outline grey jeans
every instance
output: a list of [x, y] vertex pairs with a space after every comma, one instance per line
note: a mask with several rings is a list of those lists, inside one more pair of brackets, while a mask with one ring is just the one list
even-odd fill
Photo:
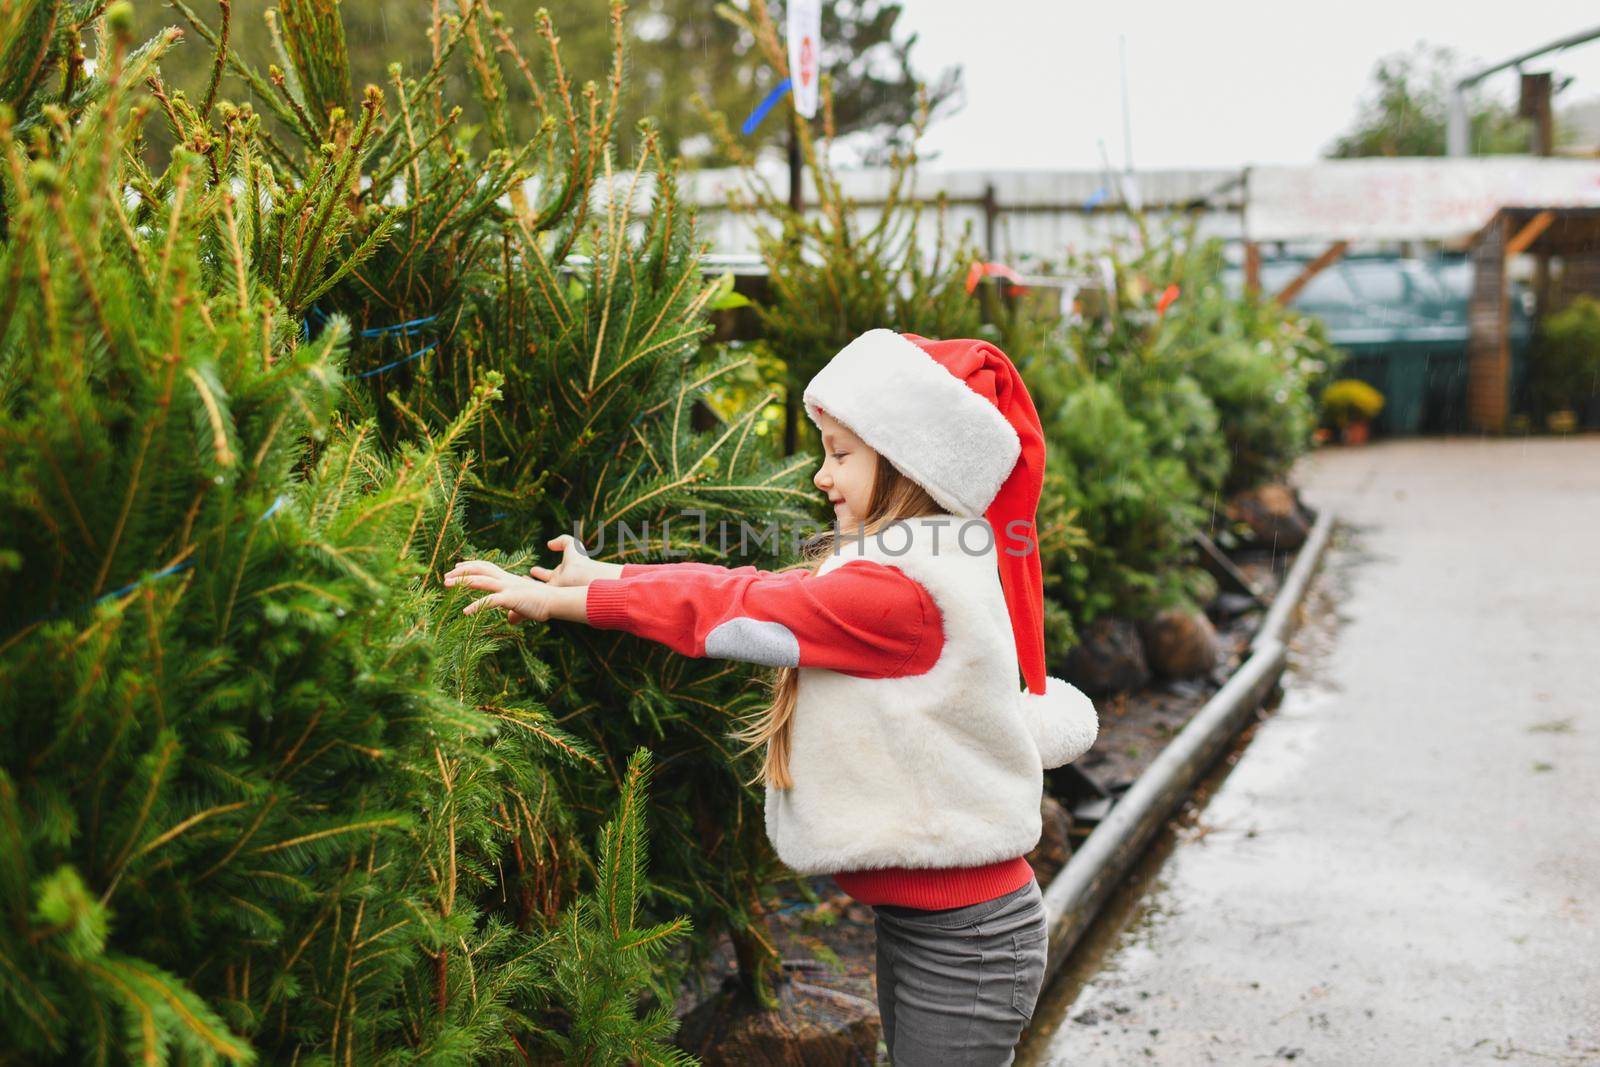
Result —
[[1027, 885], [992, 900], [953, 909], [927, 910], [888, 905], [874, 906], [877, 947], [877, 995], [885, 1042], [895, 1067], [962, 1064], [1000, 1067], [1011, 1064], [1021, 1031], [1030, 1020], [1043, 983], [1047, 949], [1047, 922], [1038, 881], [1032, 878]]

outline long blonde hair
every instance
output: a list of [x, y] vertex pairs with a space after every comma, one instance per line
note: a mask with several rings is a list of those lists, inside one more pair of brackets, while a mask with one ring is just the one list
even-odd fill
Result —
[[[796, 667], [779, 667], [767, 683], [772, 699], [769, 707], [757, 715], [743, 728], [730, 734], [736, 740], [748, 742], [740, 756], [764, 744], [767, 750], [761, 771], [745, 784], [752, 785], [762, 781], [778, 789], [790, 789], [793, 783], [789, 773], [790, 741], [799, 680]], [[870, 536], [895, 522], [923, 516], [950, 515], [920, 484], [908, 477], [883, 456], [875, 453], [876, 468], [868, 513], [859, 532], [853, 530], [844, 536], [849, 540]], [[807, 542], [802, 553], [802, 562], [784, 570], [815, 569], [834, 551], [840, 535], [836, 527]]]

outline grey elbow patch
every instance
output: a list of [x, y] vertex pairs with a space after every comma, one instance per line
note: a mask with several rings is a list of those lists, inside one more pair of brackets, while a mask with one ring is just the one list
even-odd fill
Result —
[[799, 643], [793, 632], [779, 622], [740, 617], [721, 623], [706, 636], [705, 655], [709, 657], [736, 659], [776, 667], [797, 667], [799, 663]]

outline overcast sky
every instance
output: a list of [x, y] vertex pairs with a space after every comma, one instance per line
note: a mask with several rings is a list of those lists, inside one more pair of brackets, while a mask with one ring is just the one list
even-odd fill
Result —
[[[922, 147], [942, 153], [933, 165], [943, 169], [990, 167], [1099, 168], [1099, 138], [1114, 167], [1125, 161], [1119, 65], [1119, 36], [1125, 37], [1134, 166], [1138, 168], [1228, 166], [1246, 163], [1308, 163], [1353, 121], [1378, 57], [1411, 48], [1418, 40], [1454, 47], [1466, 59], [1494, 63], [1583, 30], [1600, 27], [1600, 3], [1563, 0], [1475, 3], [1470, 0], [1359, 0], [1311, 4], [1244, 0], [1202, 3], [1161, 0], [1091, 4], [1062, 0], [905, 0], [901, 24], [921, 34], [913, 55], [925, 76], [954, 62], [964, 66], [965, 108], [932, 127]], [[1600, 39], [1531, 63], [1528, 70], [1551, 69], [1577, 78], [1557, 103], [1600, 96]], [[1515, 102], [1518, 76], [1510, 69], [1491, 77], [1484, 85], [1507, 102]]]

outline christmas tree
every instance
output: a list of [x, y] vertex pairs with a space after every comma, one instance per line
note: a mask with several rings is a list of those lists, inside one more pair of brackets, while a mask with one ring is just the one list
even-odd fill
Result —
[[[473, 460], [461, 496], [469, 541], [452, 550], [527, 569], [557, 531], [575, 531], [601, 559], [645, 561], [696, 556], [767, 564], [794, 558], [796, 546], [783, 540], [817, 508], [807, 459], [783, 457], [751, 430], [769, 395], [711, 426], [695, 416], [696, 402], [749, 360], [701, 350], [715, 284], [702, 279], [692, 220], [675, 198], [673, 172], [646, 126], [636, 158], [619, 166], [611, 148], [624, 89], [620, 4], [611, 6], [615, 58], [603, 82], [574, 87], [548, 19], [539, 20], [541, 62], [534, 64], [494, 12], [479, 2], [434, 19], [435, 61], [415, 80], [393, 70], [388, 109], [363, 101], [360, 119], [350, 119], [343, 32], [333, 7], [293, 16], [289, 3], [276, 22], [282, 65], [260, 75], [223, 44], [231, 35], [182, 9], [273, 117], [255, 181], [304, 224], [286, 228], [287, 260], [301, 260], [311, 233], [337, 267], [317, 289], [296, 281], [288, 301], [312, 338], [337, 314], [353, 322], [351, 413], [374, 420], [388, 445], [438, 433], [458, 416], [483, 373], [499, 373], [503, 398], [469, 434]], [[497, 631], [498, 651], [476, 664], [491, 704], [520, 722], [494, 742], [504, 767], [516, 769], [496, 831], [514, 859], [492, 875], [507, 922], [550, 921], [581, 884], [591, 863], [582, 846], [624, 781], [623, 755], [646, 745], [660, 758], [651, 870], [661, 906], [686, 912], [701, 933], [691, 956], [699, 957], [719, 928], [732, 928], [751, 993], [764, 1000], [777, 957], [760, 926], [763, 887], [778, 867], [765, 838], [761, 804], [726, 734], [766, 696], [745, 665], [689, 660], [626, 637], [560, 628]], [[216, 119], [172, 108], [183, 143], [227, 143]], [[309, 185], [327, 173], [348, 195], [330, 207], [325, 228]], [[535, 103], [535, 122], [508, 109], [506, 78], [521, 79]], [[450, 100], [451, 72], [466, 69], [477, 89], [464, 108]], [[672, 976], [662, 973], [655, 993], [669, 1001]], [[740, 539], [746, 518], [766, 540]], [[435, 576], [453, 561], [440, 554], [429, 561]]]
[[[387, 444], [374, 417], [347, 409], [351, 323], [334, 312], [313, 332], [296, 312], [355, 272], [395, 227], [396, 214], [349, 202], [356, 159], [377, 137], [383, 101], [369, 93], [356, 120], [328, 111], [332, 148], [289, 182], [278, 182], [258, 115], [208, 99], [199, 105], [163, 91], [154, 67], [173, 34], [132, 50], [126, 5], [43, 4], [9, 27], [0, 69], [4, 231], [0, 244], [0, 726], [7, 738], [0, 773], [0, 1042], [31, 1062], [536, 1060], [672, 1062], [667, 1011], [634, 1009], [685, 920], [641, 922], [649, 753], [634, 751], [611, 791], [615, 815], [599, 834], [592, 886], [543, 922], [505, 903], [501, 872], [517, 852], [508, 812], [548, 771], [506, 735], [538, 732], [558, 748], [564, 735], [489, 687], [506, 639], [463, 617], [429, 575], [466, 539], [462, 502], [471, 473], [470, 440], [499, 399], [500, 376], [485, 369], [449, 419]], [[140, 125], [153, 108], [188, 134], [168, 165], [152, 172], [138, 155]]]

